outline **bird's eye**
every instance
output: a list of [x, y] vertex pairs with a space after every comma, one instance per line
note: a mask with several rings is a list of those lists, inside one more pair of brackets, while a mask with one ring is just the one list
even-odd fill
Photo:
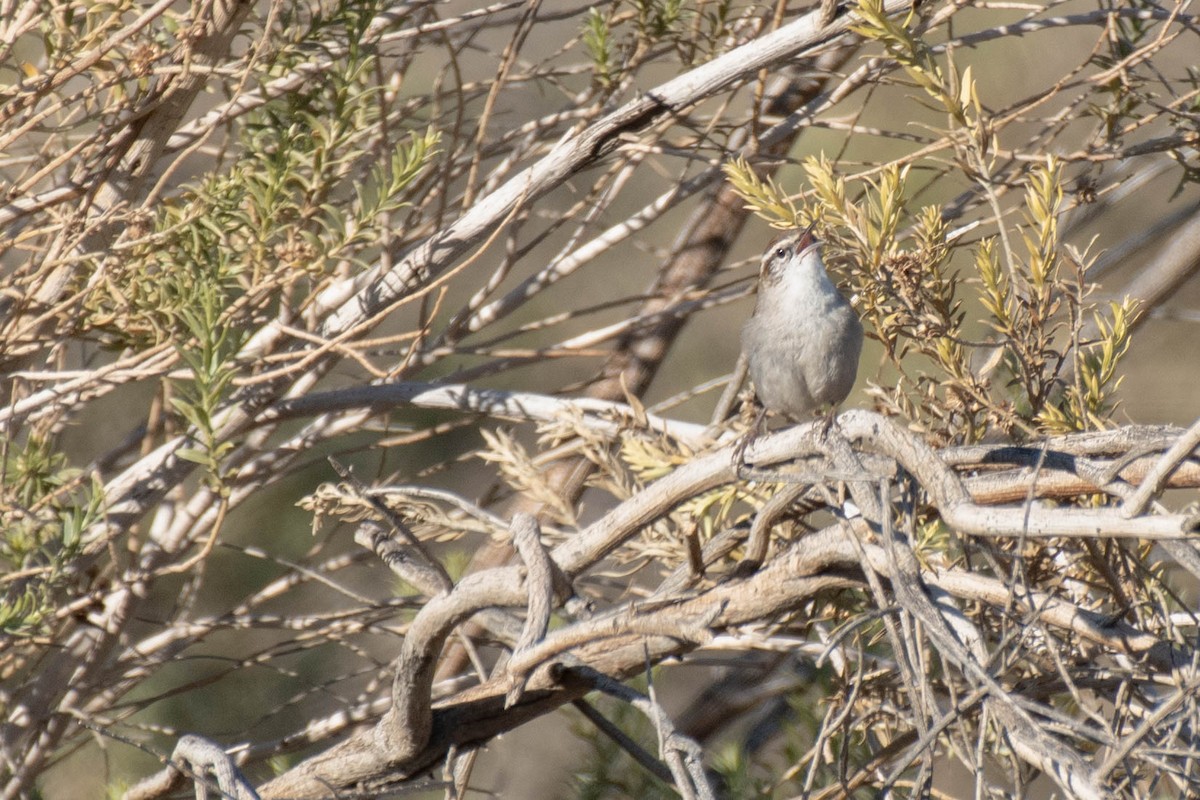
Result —
[[788, 253], [787, 249], [784, 247], [779, 247], [775, 250], [774, 254], [776, 257], [782, 259], [787, 257]]

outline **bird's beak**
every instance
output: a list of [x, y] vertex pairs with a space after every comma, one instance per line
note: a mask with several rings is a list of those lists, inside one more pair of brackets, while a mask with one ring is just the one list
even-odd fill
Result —
[[815, 220], [804, 229], [797, 241], [797, 257], [801, 256], [811, 249], [821, 244], [812, 234], [816, 224]]

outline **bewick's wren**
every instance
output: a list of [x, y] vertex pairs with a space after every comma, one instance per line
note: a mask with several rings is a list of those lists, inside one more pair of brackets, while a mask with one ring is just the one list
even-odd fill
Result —
[[[742, 353], [756, 393], [763, 407], [752, 427], [733, 450], [734, 467], [739, 477], [774, 479], [768, 474], [745, 469], [744, 453], [757, 434], [768, 409], [797, 421], [825, 406], [829, 408], [825, 431], [832, 425], [837, 406], [847, 397], [855, 382], [863, 341], [863, 327], [856, 313], [830, 279], [820, 255], [820, 243], [812, 236], [810, 228], [779, 240], [763, 255], [755, 310], [742, 331]], [[738, 571], [747, 574], [756, 570], [768, 553], [770, 524], [756, 522], [746, 543], [744, 559]], [[782, 511], [807, 489], [799, 485], [780, 491], [770, 503], [780, 502], [774, 513]]]
[[742, 331], [742, 348], [757, 395], [765, 408], [798, 421], [825, 406], [832, 414], [854, 386], [863, 340], [863, 329], [857, 314], [830, 279], [820, 255], [820, 244], [811, 234], [812, 227], [777, 241], [763, 256], [755, 310]]

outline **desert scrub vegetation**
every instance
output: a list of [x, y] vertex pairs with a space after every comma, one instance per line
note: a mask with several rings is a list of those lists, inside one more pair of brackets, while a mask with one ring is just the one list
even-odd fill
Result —
[[[472, 791], [573, 797], [1184, 796], [1200, 791], [1196, 754], [1197, 500], [1194, 275], [1199, 258], [1197, 19], [1184, 4], [1067, 2], [1057, 4], [614, 0], [603, 4], [209, 0], [192, 4], [0, 0], [0, 637], [0, 791], [3, 797], [181, 797], [195, 781], [233, 797], [463, 796]], [[813, 224], [827, 261], [868, 335], [857, 386], [834, 426], [777, 423], [747, 448], [752, 478], [738, 477], [731, 456], [754, 414], [753, 392], [737, 380], [738, 331], [750, 308], [759, 257], [779, 231]]]

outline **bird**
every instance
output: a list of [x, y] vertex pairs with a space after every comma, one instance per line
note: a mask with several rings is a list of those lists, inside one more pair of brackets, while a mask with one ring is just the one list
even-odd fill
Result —
[[831, 425], [838, 406], [847, 398], [855, 382], [864, 338], [863, 325], [851, 304], [830, 279], [821, 255], [821, 242], [812, 235], [813, 225], [773, 242], [762, 258], [756, 304], [752, 314], [742, 329], [742, 352], [756, 394], [763, 408], [751, 432], [760, 426], [767, 410], [798, 423], [822, 409], [829, 409], [826, 428]]
[[[733, 449], [733, 465], [738, 478], [760, 479], [765, 475], [746, 469], [745, 451], [759, 433], [768, 410], [798, 423], [821, 409], [828, 409], [821, 435], [827, 435], [834, 422], [837, 407], [847, 398], [856, 380], [864, 336], [863, 325], [851, 304], [831, 281], [821, 255], [821, 242], [813, 236], [813, 225], [775, 241], [762, 257], [756, 303], [753, 313], [742, 328], [742, 358], [762, 407], [749, 430]], [[752, 574], [765, 559], [769, 546], [769, 523], [760, 527], [757, 522], [748, 539], [738, 574]], [[785, 506], [803, 494], [804, 486], [784, 490], [775, 498]]]

